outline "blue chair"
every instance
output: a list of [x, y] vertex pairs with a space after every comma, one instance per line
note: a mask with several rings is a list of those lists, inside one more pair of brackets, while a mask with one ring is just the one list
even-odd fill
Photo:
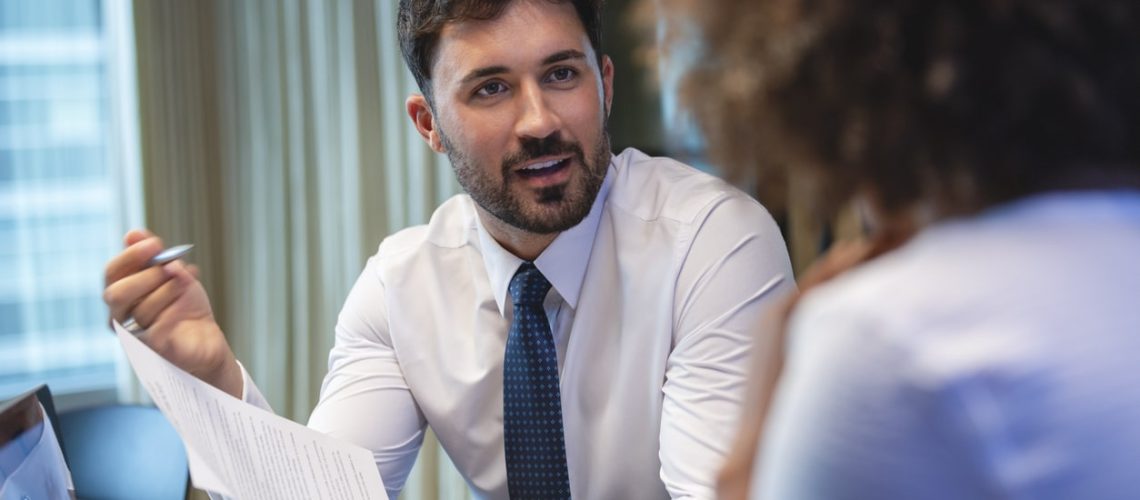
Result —
[[154, 500], [183, 500], [187, 497], [189, 481], [188, 465], [184, 446], [171, 425], [158, 409], [151, 407], [127, 405], [109, 405], [81, 409], [59, 413], [59, 424], [77, 496], [81, 500], [141, 499]]

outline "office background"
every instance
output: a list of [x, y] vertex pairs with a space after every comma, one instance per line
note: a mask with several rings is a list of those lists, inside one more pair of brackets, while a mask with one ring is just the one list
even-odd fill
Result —
[[[121, 247], [120, 237], [129, 227], [149, 227], [171, 244], [195, 243], [191, 261], [199, 265], [217, 317], [237, 354], [279, 414], [303, 423], [316, 402], [339, 305], [383, 236], [426, 220], [441, 201], [460, 191], [446, 159], [427, 148], [404, 115], [404, 98], [417, 89], [400, 56], [395, 35], [395, 0], [136, 0], [4, 0], [0, 10], [0, 277], [0, 398], [47, 381], [64, 409], [112, 401], [145, 402], [108, 331], [101, 297], [103, 264]], [[614, 109], [609, 123], [615, 152], [632, 145], [654, 154], [669, 154], [702, 166], [701, 143], [671, 97], [672, 80], [683, 66], [684, 54], [654, 54], [648, 41], [678, 27], [654, 25], [652, 11], [632, 12], [632, 0], [608, 0], [604, 43], [616, 66]], [[798, 271], [814, 256], [829, 225], [789, 202], [800, 186], [764, 186], [763, 199], [784, 226]], [[403, 496], [410, 499], [463, 498], [467, 488], [430, 437]], [[852, 232], [851, 218], [839, 225]]]

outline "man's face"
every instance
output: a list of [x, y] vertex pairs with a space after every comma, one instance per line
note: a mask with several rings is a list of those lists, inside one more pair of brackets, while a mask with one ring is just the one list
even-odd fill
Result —
[[602, 183], [611, 155], [605, 127], [611, 93], [612, 67], [607, 57], [600, 69], [586, 33], [571, 4], [521, 0], [513, 2], [496, 20], [466, 21], [447, 25], [441, 34], [432, 70], [434, 130], [439, 140], [428, 139], [436, 149], [447, 153], [461, 185], [481, 208], [509, 225], [532, 233], [547, 234], [562, 231], [579, 223], [588, 213]]

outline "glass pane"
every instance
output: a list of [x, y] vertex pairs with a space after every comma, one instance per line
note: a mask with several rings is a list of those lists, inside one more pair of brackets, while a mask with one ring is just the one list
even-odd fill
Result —
[[114, 218], [118, 212], [113, 194], [116, 181], [106, 165], [115, 131], [110, 130], [106, 36], [100, 0], [5, 0], [0, 3], [0, 395], [15, 393], [36, 383], [47, 382], [57, 394], [115, 387], [116, 340], [107, 330], [105, 308], [101, 300], [103, 263], [117, 250], [107, 235], [114, 233]]

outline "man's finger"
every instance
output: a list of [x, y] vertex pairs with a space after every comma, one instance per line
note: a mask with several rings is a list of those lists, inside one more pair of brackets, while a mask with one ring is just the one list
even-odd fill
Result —
[[163, 244], [160, 238], [154, 237], [149, 237], [132, 244], [119, 254], [110, 260], [105, 269], [105, 286], [109, 286], [118, 281], [141, 270], [149, 260], [163, 250]]
[[141, 229], [133, 229], [127, 232], [124, 238], [124, 247], [128, 247], [142, 240], [155, 236], [155, 235], [148, 230], [139, 228]]
[[121, 322], [131, 315], [133, 308], [147, 296], [171, 278], [168, 273], [160, 267], [153, 267], [113, 282], [104, 291], [104, 300], [109, 307], [113, 318]]
[[193, 282], [187, 274], [183, 273], [165, 281], [154, 291], [146, 295], [135, 305], [130, 314], [141, 327], [148, 328], [157, 320], [158, 316], [183, 295]]
[[200, 270], [198, 266], [193, 264], [186, 264], [185, 266], [187, 271], [189, 272], [192, 277], [196, 280], [200, 279]]

